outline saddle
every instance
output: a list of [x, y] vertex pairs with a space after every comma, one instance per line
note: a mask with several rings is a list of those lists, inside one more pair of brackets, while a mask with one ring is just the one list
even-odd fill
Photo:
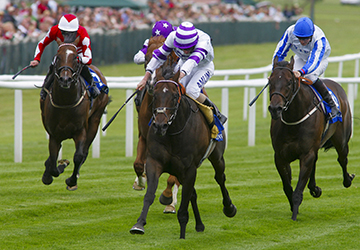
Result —
[[199, 102], [191, 97], [187, 95], [186, 96], [194, 101], [197, 105], [207, 121], [210, 128], [211, 134], [211, 138], [217, 141], [222, 141], [223, 139], [222, 132], [224, 129], [224, 128], [218, 118], [214, 114], [211, 107], [205, 105]]

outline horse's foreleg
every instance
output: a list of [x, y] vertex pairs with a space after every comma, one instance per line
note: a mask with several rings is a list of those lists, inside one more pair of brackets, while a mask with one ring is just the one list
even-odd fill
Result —
[[196, 223], [196, 224], [195, 228], [197, 232], [203, 232], [205, 229], [205, 227], [201, 219], [197, 203], [197, 194], [195, 188], [192, 190], [194, 190], [190, 200], [191, 202], [192, 207]]
[[45, 170], [42, 177], [42, 181], [45, 185], [49, 185], [53, 182], [53, 177], [58, 177], [60, 174], [57, 168], [57, 164], [56, 164], [58, 156], [59, 151], [61, 147], [61, 142], [58, 142], [51, 137], [50, 135], [49, 140], [48, 148], [49, 150], [49, 154], [50, 154], [48, 158], [45, 162]]
[[79, 174], [80, 168], [85, 161], [87, 157], [88, 153], [88, 149], [89, 145], [86, 145], [85, 141], [86, 135], [85, 130], [80, 136], [74, 137], [75, 144], [76, 150], [73, 158], [74, 166], [73, 172], [71, 176], [70, 177], [66, 179], [67, 189], [71, 191], [73, 191], [77, 189], [77, 179], [79, 178]]
[[153, 161], [153, 162], [149, 161], [147, 166], [148, 170], [147, 174], [148, 182], [146, 193], [144, 197], [143, 206], [140, 217], [137, 219], [137, 223], [130, 229], [130, 233], [133, 234], [144, 234], [145, 232], [144, 225], [145, 227], [146, 221], [146, 220], [149, 208], [152, 204], [154, 202], [156, 189], [157, 191], [159, 177], [161, 173], [158, 173], [155, 169], [155, 165], [157, 165], [157, 163]]
[[167, 181], [167, 188], [164, 190], [159, 199], [160, 203], [166, 206], [163, 212], [167, 214], [173, 214], [177, 213], [175, 208], [177, 203], [177, 195], [180, 184], [176, 177], [172, 175], [170, 175]]
[[317, 156], [315, 152], [310, 152], [309, 154], [304, 157], [300, 157], [300, 169], [298, 182], [296, 187], [293, 193], [292, 199], [293, 203], [293, 209], [292, 220], [296, 220], [299, 210], [299, 206], [301, 205], [303, 198], [303, 192], [311, 174], [314, 168], [315, 162], [316, 158], [317, 160]]
[[292, 177], [290, 164], [281, 160], [281, 157], [277, 157], [276, 153], [274, 157], [276, 168], [280, 176], [282, 181], [283, 187], [284, 192], [289, 202], [291, 211], [293, 211], [293, 198], [292, 200], [293, 193], [293, 189], [291, 185], [291, 181]]
[[133, 185], [133, 189], [136, 190], [141, 190], [145, 189], [146, 179], [144, 168], [145, 164], [146, 141], [144, 137], [140, 135], [139, 140], [137, 146], [137, 155], [133, 165], [134, 169], [135, 172], [137, 176]]
[[308, 185], [309, 191], [310, 189], [310, 194], [315, 198], [319, 198], [321, 196], [322, 192], [321, 188], [317, 186], [316, 185], [315, 175], [316, 169], [316, 167], [317, 155], [316, 158], [314, 162], [310, 176], [309, 182]]

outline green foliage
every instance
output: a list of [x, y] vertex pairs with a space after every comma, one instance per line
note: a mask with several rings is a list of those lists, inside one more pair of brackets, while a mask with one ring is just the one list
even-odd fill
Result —
[[[196, 184], [199, 208], [205, 227], [204, 233], [196, 233], [192, 210], [189, 206], [190, 218], [187, 229], [186, 240], [179, 240], [179, 226], [176, 215], [163, 215], [163, 207], [157, 199], [165, 187], [167, 174], [161, 177], [155, 200], [149, 211], [145, 235], [131, 235], [129, 231], [136, 221], [141, 211], [144, 191], [133, 191], [132, 186], [135, 176], [132, 166], [135, 157], [125, 157], [125, 112], [121, 112], [101, 139], [101, 158], [92, 158], [91, 153], [80, 171], [79, 188], [73, 192], [65, 190], [65, 179], [71, 175], [73, 163], [49, 186], [43, 185], [41, 181], [45, 161], [48, 156], [47, 141], [40, 117], [39, 90], [23, 90], [23, 163], [14, 163], [14, 90], [0, 89], [0, 98], [2, 105], [0, 111], [0, 240], [0, 249], [178, 249], [359, 249], [360, 209], [359, 181], [356, 177], [351, 188], [345, 189], [342, 185], [342, 175], [335, 151], [320, 152], [317, 167], [317, 183], [324, 192], [319, 199], [313, 199], [306, 188], [297, 222], [292, 221], [288, 202], [282, 190], [282, 184], [274, 165], [272, 148], [269, 134], [270, 118], [262, 118], [262, 106], [257, 104], [256, 131], [256, 147], [247, 147], [247, 135], [248, 123], [242, 119], [243, 88], [232, 88], [230, 92], [228, 131], [228, 146], [225, 154], [227, 185], [231, 197], [239, 212], [233, 219], [223, 215], [220, 190], [214, 179], [214, 171], [207, 160], [199, 169]], [[337, 0], [325, 0], [316, 5], [316, 21], [323, 27], [333, 46], [333, 56], [358, 52], [358, 46], [350, 46], [358, 43], [359, 7], [340, 6]], [[261, 67], [270, 64], [275, 44], [216, 47], [216, 69]], [[355, 99], [354, 134], [350, 142], [349, 172], [357, 174], [360, 155], [359, 117], [360, 99]], [[106, 76], [119, 76], [140, 75], [144, 72], [142, 66], [128, 64], [101, 68]], [[108, 120], [126, 100], [125, 90], [111, 89], [110, 93], [113, 101], [108, 107]], [[74, 149], [73, 141], [65, 141], [63, 145], [63, 157], [72, 160]], [[207, 89], [214, 103], [220, 103], [219, 89]], [[293, 186], [298, 181], [298, 162], [293, 162]], [[337, 14], [344, 25], [331, 23]], [[137, 128], [135, 124], [134, 136], [136, 144]], [[337, 72], [335, 67], [330, 73]]]

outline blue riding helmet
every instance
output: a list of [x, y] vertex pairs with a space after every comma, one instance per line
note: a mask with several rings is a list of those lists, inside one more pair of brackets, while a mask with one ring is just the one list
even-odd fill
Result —
[[314, 25], [311, 19], [307, 17], [303, 17], [303, 18], [298, 19], [298, 21], [296, 22], [293, 34], [298, 37], [310, 37], [313, 35], [314, 31], [315, 30]]

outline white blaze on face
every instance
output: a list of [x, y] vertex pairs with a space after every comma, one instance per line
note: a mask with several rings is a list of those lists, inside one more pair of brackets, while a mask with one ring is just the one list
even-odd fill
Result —
[[74, 54], [72, 53], [74, 52], [69, 49], [67, 49], [66, 52], [66, 61], [68, 61], [68, 59], [69, 55]]
[[165, 87], [163, 89], [164, 94], [165, 93], [169, 90]]

